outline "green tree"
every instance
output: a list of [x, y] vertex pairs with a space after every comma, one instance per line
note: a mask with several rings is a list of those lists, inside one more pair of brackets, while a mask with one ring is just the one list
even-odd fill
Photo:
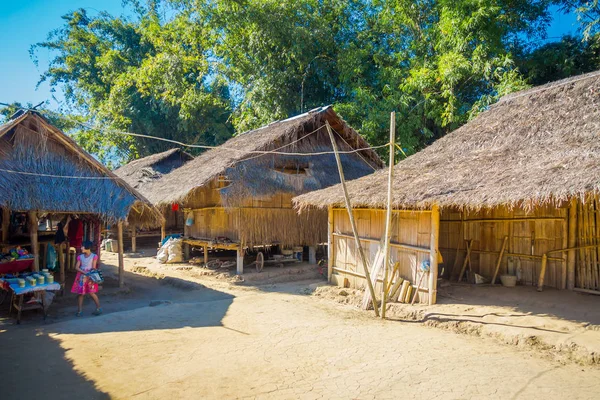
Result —
[[231, 101], [227, 82], [214, 72], [210, 62], [211, 52], [210, 33], [203, 24], [189, 24], [189, 14], [182, 12], [167, 18], [161, 17], [158, 2], [149, 2], [147, 8], [136, 2], [130, 2], [135, 11], [135, 18], [115, 17], [103, 12], [91, 17], [84, 8], [64, 16], [65, 23], [63, 27], [52, 32], [47, 41], [34, 46], [33, 51], [46, 48], [55, 54], [41, 80], [48, 80], [52, 86], [63, 89], [71, 112], [85, 116], [89, 125], [104, 127], [102, 132], [84, 127], [76, 132], [75, 137], [87, 149], [99, 155], [102, 160], [127, 160], [155, 153], [174, 146], [164, 142], [121, 135], [117, 131], [130, 131], [195, 144], [218, 145], [231, 136], [233, 129], [228, 120], [231, 109]]

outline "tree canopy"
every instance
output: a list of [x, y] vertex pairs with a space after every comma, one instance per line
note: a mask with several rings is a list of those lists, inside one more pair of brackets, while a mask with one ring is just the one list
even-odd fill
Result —
[[[390, 111], [397, 111], [397, 139], [410, 154], [464, 123], [506, 93], [575, 73], [598, 69], [598, 44], [593, 13], [598, 10], [597, 3], [539, 0], [263, 0], [155, 0], [144, 2], [129, 0], [129, 16], [113, 16], [103, 12], [92, 15], [82, 8], [64, 16], [64, 25], [49, 34], [48, 40], [34, 46], [33, 51], [48, 49], [54, 55], [43, 76], [57, 90], [63, 90], [68, 103], [66, 113], [92, 125], [106, 128], [101, 132], [80, 126], [73, 131], [79, 143], [104, 159], [125, 161], [173, 147], [164, 142], [121, 135], [115, 131], [128, 131], [197, 144], [215, 145], [240, 132], [332, 103], [338, 112], [374, 145], [387, 142]], [[551, 16], [550, 7], [557, 4], [567, 10], [589, 14], [581, 23], [585, 41], [574, 37], [537, 47], [530, 44], [545, 38]]]

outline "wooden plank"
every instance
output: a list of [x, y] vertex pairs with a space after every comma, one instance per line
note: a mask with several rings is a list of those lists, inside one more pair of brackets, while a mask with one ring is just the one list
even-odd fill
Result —
[[[423, 253], [430, 253], [430, 248], [423, 247], [404, 244], [396, 243], [390, 243], [390, 247], [400, 249], [413, 251]], [[359, 238], [360, 241], [370, 243], [378, 243], [381, 241], [369, 238], [360, 237]], [[350, 239], [354, 238], [352, 236], [338, 233], [334, 232], [332, 236], [337, 237]]]
[[390, 140], [389, 157], [388, 180], [387, 206], [385, 224], [385, 242], [384, 246], [385, 250], [384, 269], [383, 286], [383, 290], [381, 302], [382, 304], [381, 317], [385, 319], [388, 278], [390, 259], [390, 243], [391, 229], [392, 207], [392, 190], [394, 166], [395, 144], [395, 112], [391, 112], [390, 125]]
[[493, 276], [491, 282], [492, 285], [494, 285], [498, 274], [501, 263], [508, 239], [508, 236], [505, 236], [503, 242], [496, 264]]
[[335, 239], [333, 233], [335, 226], [334, 213], [333, 208], [329, 205], [328, 212], [328, 266], [327, 279], [330, 284], [331, 282], [331, 276], [332, 276], [335, 257]]
[[136, 244], [137, 236], [137, 230], [135, 225], [133, 224], [132, 223], [130, 228], [131, 230], [131, 248], [133, 253], [136, 253], [137, 251], [137, 242]]
[[472, 250], [472, 240], [467, 240], [466, 251], [466, 255], [460, 272], [458, 277], [457, 282], [461, 282], [465, 271], [466, 271], [467, 264], [470, 264], [470, 257]]

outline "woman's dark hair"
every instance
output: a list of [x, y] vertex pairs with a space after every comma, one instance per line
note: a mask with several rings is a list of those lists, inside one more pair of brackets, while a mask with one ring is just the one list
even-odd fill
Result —
[[84, 249], [88, 250], [92, 250], [91, 249], [93, 245], [94, 244], [90, 241], [84, 241], [82, 245], [83, 245]]

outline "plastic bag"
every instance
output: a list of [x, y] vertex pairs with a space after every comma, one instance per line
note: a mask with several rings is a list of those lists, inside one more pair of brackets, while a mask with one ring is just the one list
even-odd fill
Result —
[[183, 262], [183, 241], [180, 239], [172, 239], [168, 245], [168, 254], [167, 263], [178, 263]]
[[54, 246], [50, 245], [48, 247], [47, 245], [46, 262], [46, 268], [52, 271], [56, 270], [57, 258], [57, 254], [55, 249]]
[[167, 262], [169, 256], [169, 252], [168, 250], [169, 246], [173, 239], [168, 239], [161, 247], [158, 251], [157, 255], [156, 257], [159, 262], [163, 264]]

